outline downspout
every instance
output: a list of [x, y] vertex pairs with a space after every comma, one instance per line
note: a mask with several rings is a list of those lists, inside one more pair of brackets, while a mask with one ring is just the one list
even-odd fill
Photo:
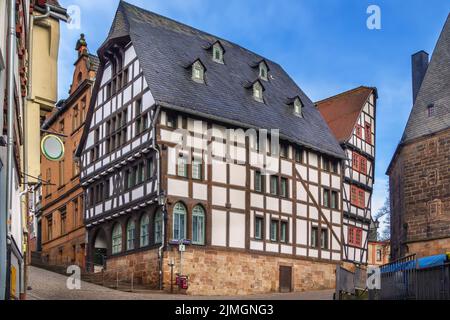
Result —
[[162, 231], [161, 229], [162, 243], [158, 249], [159, 267], [159, 289], [162, 290], [163, 288], [163, 250], [165, 246], [165, 230], [166, 212], [165, 205], [161, 203], [160, 197], [161, 195], [161, 181], [162, 177], [161, 172], [161, 152], [158, 145], [156, 143], [156, 125], [159, 115], [161, 107], [158, 105], [153, 121], [152, 126], [153, 130], [152, 143], [152, 149], [156, 152], [157, 180], [157, 189], [158, 203], [162, 208]]
[[[3, 237], [5, 237], [5, 242], [9, 235], [9, 228], [8, 223], [12, 201], [13, 176], [14, 140], [14, 98], [15, 78], [14, 73], [16, 41], [16, 23], [15, 19], [16, 7], [16, 0], [9, 0], [9, 17], [8, 48], [7, 71], [7, 81], [8, 85], [7, 90], [7, 104], [8, 108], [7, 113], [7, 141], [6, 192], [6, 208], [3, 219], [5, 219], [5, 228]], [[9, 300], [10, 296], [6, 296], [9, 291], [10, 281], [9, 272], [10, 274], [10, 264], [6, 261], [2, 261], [1, 269], [6, 270], [6, 276], [2, 272], [1, 289], [3, 298]], [[1, 235], [4, 232], [0, 232]]]

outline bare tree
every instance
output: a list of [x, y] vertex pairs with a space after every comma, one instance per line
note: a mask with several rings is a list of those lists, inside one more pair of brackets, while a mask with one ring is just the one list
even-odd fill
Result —
[[382, 230], [378, 232], [378, 238], [383, 241], [391, 239], [390, 238], [390, 222], [391, 218], [390, 211], [390, 201], [389, 184], [387, 187], [387, 196], [384, 205], [378, 211], [374, 216], [374, 219], [379, 222], [383, 224], [383, 226]]

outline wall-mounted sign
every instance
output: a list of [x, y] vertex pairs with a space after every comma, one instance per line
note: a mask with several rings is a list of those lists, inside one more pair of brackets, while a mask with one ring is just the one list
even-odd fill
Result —
[[53, 161], [60, 161], [64, 156], [64, 154], [65, 150], [63, 141], [58, 137], [54, 135], [47, 135], [42, 139], [41, 144], [41, 150], [43, 154], [48, 160]]

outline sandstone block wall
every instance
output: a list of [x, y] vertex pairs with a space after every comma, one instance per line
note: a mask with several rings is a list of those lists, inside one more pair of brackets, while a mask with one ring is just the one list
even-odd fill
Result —
[[[298, 291], [329, 289], [335, 288], [335, 264], [269, 256], [241, 252], [204, 249], [190, 247], [183, 254], [182, 273], [189, 276], [189, 288], [185, 293], [189, 295], [242, 295], [279, 292], [279, 274], [280, 266], [291, 266], [293, 274], [292, 278], [293, 290]], [[180, 253], [174, 249], [173, 251], [166, 253], [164, 265], [164, 285], [166, 290], [170, 290], [170, 270], [167, 266], [172, 259], [175, 263], [174, 273], [180, 272]]]
[[[450, 239], [450, 129], [431, 136], [411, 143], [403, 147], [390, 174], [391, 199], [392, 217], [391, 221], [392, 227], [392, 253], [395, 259], [407, 254], [418, 253], [422, 255], [430, 255], [434, 253], [444, 253], [450, 249], [449, 247], [440, 248], [442, 241], [429, 241], [444, 238]], [[422, 246], [417, 242], [424, 242]], [[440, 252], [441, 248], [445, 252]]]

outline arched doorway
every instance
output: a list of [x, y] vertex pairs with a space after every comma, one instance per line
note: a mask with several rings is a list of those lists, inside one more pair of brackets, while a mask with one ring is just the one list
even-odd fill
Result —
[[104, 269], [102, 268], [104, 267], [107, 254], [107, 240], [106, 235], [103, 229], [100, 229], [97, 233], [94, 240], [93, 260], [94, 268], [94, 272], [99, 272]]

